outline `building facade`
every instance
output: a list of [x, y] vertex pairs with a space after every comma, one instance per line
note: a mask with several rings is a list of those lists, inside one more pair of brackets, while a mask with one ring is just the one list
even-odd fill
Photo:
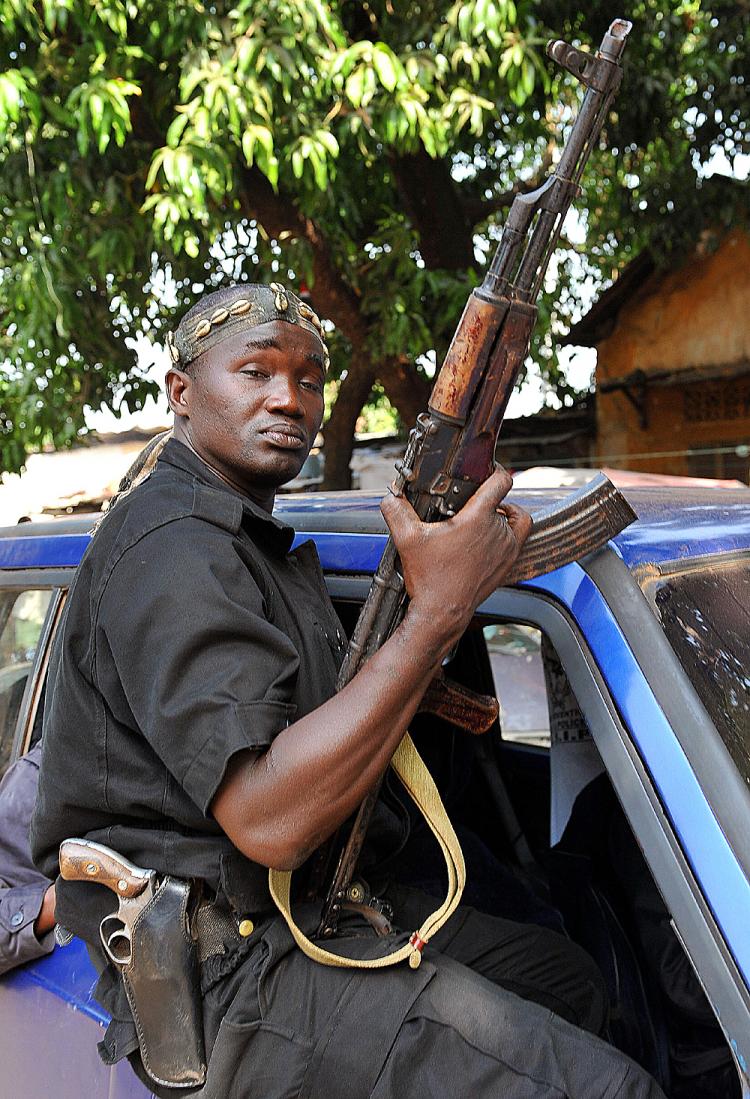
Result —
[[659, 269], [648, 252], [633, 261], [564, 340], [566, 344], [597, 348], [595, 464], [657, 473], [750, 480], [750, 237], [739, 229], [726, 234], [717, 248], [699, 247], [675, 269]]

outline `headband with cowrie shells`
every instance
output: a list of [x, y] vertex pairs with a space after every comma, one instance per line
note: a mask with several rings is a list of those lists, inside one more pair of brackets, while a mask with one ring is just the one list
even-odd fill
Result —
[[175, 331], [167, 333], [166, 344], [172, 363], [179, 368], [184, 368], [200, 355], [216, 346], [241, 328], [245, 329], [276, 320], [280, 320], [299, 325], [315, 333], [322, 346], [325, 369], [329, 367], [329, 355], [320, 320], [312, 308], [279, 283], [275, 282], [268, 285], [252, 284], [237, 285], [225, 292], [210, 294], [203, 301], [200, 308], [181, 320]]

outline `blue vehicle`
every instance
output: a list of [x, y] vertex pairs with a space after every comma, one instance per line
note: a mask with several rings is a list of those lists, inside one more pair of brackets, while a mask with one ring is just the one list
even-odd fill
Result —
[[[695, 1033], [672, 1003], [670, 979], [702, 988], [714, 1019], [708, 1027], [729, 1066], [726, 1094], [750, 1096], [750, 490], [647, 489], [626, 492], [640, 519], [598, 554], [516, 587], [497, 590], [481, 607], [447, 670], [455, 679], [501, 699], [501, 724], [483, 738], [473, 738], [420, 714], [416, 728], [453, 818], [489, 855], [479, 876], [492, 894], [487, 867], [502, 867], [550, 907], [600, 964], [614, 1005], [610, 1038], [658, 1077], [667, 1095], [678, 1095], [679, 1050], [694, 1049]], [[82, 942], [73, 943], [0, 979], [0, 1099], [81, 1099], [143, 1099], [147, 1093], [126, 1064], [104, 1067], [94, 1049], [107, 1019], [92, 997], [95, 975]], [[50, 647], [77, 564], [89, 542], [90, 516], [0, 529], [0, 770], [27, 750], [39, 731], [40, 702]], [[386, 541], [376, 496], [353, 493], [280, 497], [277, 513], [317, 545], [331, 594], [347, 630], [354, 621]], [[565, 495], [566, 490], [527, 490], [512, 497], [532, 512]], [[653, 897], [664, 953], [645, 932], [643, 897]]]

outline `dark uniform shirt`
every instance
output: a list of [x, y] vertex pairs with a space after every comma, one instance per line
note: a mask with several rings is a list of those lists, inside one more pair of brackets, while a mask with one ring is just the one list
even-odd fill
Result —
[[[294, 531], [219, 480], [190, 450], [174, 439], [168, 443], [153, 474], [104, 517], [78, 570], [51, 660], [39, 802], [32, 831], [32, 845], [38, 866], [52, 878], [57, 874], [57, 846], [65, 837], [82, 836], [106, 844], [138, 864], [173, 876], [200, 878], [240, 916], [270, 909], [266, 870], [240, 855], [213, 819], [209, 809], [232, 756], [242, 749], [265, 749], [281, 729], [320, 706], [332, 693], [346, 641], [326, 591], [315, 547], [310, 541], [290, 552]], [[92, 943], [98, 942], [98, 921], [114, 907], [109, 891], [93, 884], [58, 882], [57, 919]]]

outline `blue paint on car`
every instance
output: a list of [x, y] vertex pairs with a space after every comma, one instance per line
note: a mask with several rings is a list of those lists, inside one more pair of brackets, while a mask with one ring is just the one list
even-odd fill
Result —
[[[720, 553], [750, 551], [750, 489], [727, 490], [661, 489], [629, 489], [625, 494], [640, 518], [617, 537], [613, 543], [630, 570], [646, 565]], [[379, 517], [380, 496], [372, 493], [314, 493], [278, 497], [275, 512], [282, 520], [293, 514], [298, 530], [310, 532], [298, 535], [298, 542], [311, 535], [317, 542], [324, 568], [337, 572], [365, 573], [375, 568], [384, 544], [384, 525]], [[44, 534], [34, 537], [25, 533], [24, 526], [4, 530], [0, 539], [0, 569], [59, 567], [76, 567], [89, 541], [88, 533], [65, 533], [66, 520], [60, 520], [60, 533], [50, 534], [48, 523]], [[513, 501], [534, 511], [565, 499], [570, 490], [527, 490], [513, 492]], [[316, 531], [321, 515], [338, 517], [342, 531]], [[380, 530], [357, 531], [358, 522], [373, 527], [373, 517]]]
[[364, 574], [373, 572], [378, 566], [388, 538], [383, 534], [324, 532], [306, 533], [298, 532], [292, 545], [296, 546], [312, 538], [315, 542], [323, 570], [327, 572], [354, 574]]
[[[615, 543], [620, 555], [631, 570], [645, 564], [666, 562], [718, 553], [750, 551], [750, 488], [712, 489], [671, 487], [626, 488], [624, 494], [640, 519], [616, 537]], [[358, 519], [378, 513], [380, 495], [372, 493], [311, 493], [296, 497], [279, 496], [275, 512], [282, 518], [291, 512], [298, 520], [298, 529], [314, 529], [317, 516], [323, 513], [347, 519], [354, 530]], [[510, 499], [533, 512], [570, 497], [571, 489], [519, 489], [512, 492]]]
[[60, 568], [77, 566], [90, 541], [90, 534], [66, 534], [62, 533], [58, 535], [26, 536], [0, 538], [0, 569]]
[[73, 939], [67, 946], [39, 959], [35, 963], [11, 971], [3, 977], [3, 984], [20, 989], [34, 985], [40, 986], [51, 992], [60, 1000], [70, 1005], [102, 1026], [106, 1026], [110, 1018], [93, 997], [97, 976], [84, 944], [80, 939]]

